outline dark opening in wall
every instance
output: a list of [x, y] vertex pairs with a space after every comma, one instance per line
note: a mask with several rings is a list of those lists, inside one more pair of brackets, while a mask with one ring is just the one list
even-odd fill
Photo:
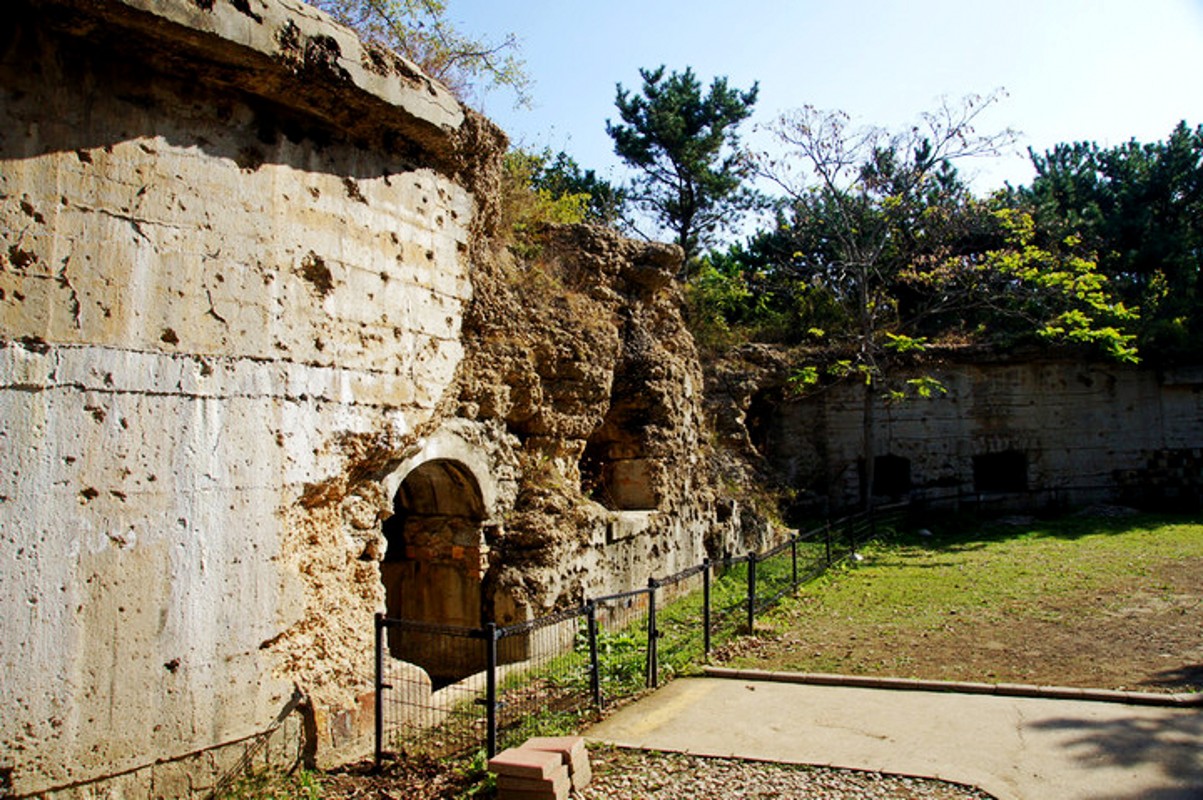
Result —
[[623, 403], [611, 407], [603, 423], [590, 436], [579, 464], [583, 493], [610, 509], [617, 510], [654, 510], [660, 505], [659, 474], [655, 460], [647, 457], [644, 447], [646, 410], [636, 403]]
[[[482, 527], [485, 511], [479, 484], [467, 466], [451, 460], [432, 460], [417, 467], [405, 477], [393, 500], [394, 515], [383, 523], [382, 530], [388, 545], [381, 567], [388, 616], [425, 624], [474, 629], [481, 624], [483, 615], [482, 581], [487, 565], [487, 549]], [[389, 649], [392, 656], [424, 668], [437, 686], [457, 681], [484, 668], [483, 653], [476, 647], [447, 648], [446, 640], [414, 628], [397, 627], [389, 629]]]
[[891, 454], [875, 457], [874, 472], [874, 495], [900, 498], [907, 494], [912, 488], [911, 467], [911, 459]]
[[762, 390], [751, 397], [745, 417], [745, 426], [752, 444], [758, 453], [767, 457], [770, 453], [773, 436], [773, 428], [779, 417], [779, 409], [782, 399], [779, 390]]
[[981, 454], [973, 457], [973, 468], [974, 488], [975, 492], [1022, 492], [1028, 489], [1028, 462], [1026, 453], [1015, 450], [1009, 450], [996, 453]]

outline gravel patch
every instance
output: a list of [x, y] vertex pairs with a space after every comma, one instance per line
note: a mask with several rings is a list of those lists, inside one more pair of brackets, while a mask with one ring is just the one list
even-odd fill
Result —
[[594, 777], [590, 786], [574, 795], [582, 800], [710, 800], [787, 798], [806, 800], [995, 800], [992, 796], [974, 788], [933, 780], [857, 771], [612, 748], [597, 748], [590, 751]]

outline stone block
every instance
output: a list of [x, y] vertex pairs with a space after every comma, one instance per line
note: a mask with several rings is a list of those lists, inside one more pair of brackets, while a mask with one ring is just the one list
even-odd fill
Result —
[[563, 767], [561, 754], [551, 752], [518, 748], [510, 748], [494, 756], [489, 762], [489, 769], [500, 777], [546, 780]]
[[561, 756], [563, 764], [568, 767], [573, 790], [581, 790], [590, 783], [592, 778], [591, 767], [584, 738], [580, 736], [563, 736], [561, 737], [533, 737], [523, 744], [521, 748], [557, 753]]
[[516, 800], [520, 798], [534, 798], [552, 800], [559, 800], [567, 797], [569, 792], [574, 786], [567, 766], [561, 765], [549, 777], [542, 779], [513, 777], [506, 775], [498, 775], [498, 800]]

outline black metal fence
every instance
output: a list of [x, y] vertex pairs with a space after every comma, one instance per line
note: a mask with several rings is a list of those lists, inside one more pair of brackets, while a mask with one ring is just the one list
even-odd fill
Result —
[[[546, 731], [569, 729], [614, 699], [631, 696], [708, 659], [714, 648], [754, 628], [756, 616], [848, 555], [900, 517], [903, 506], [878, 509], [874, 515], [859, 514], [803, 532], [762, 553], [709, 560], [635, 590], [591, 599], [584, 605], [516, 625], [456, 628], [376, 615], [376, 764], [388, 753], [400, 752], [444, 755], [484, 746], [491, 757], [499, 749]], [[441, 686], [431, 680], [427, 671], [389, 656], [389, 652], [416, 652], [418, 646], [429, 661], [465, 677]]]

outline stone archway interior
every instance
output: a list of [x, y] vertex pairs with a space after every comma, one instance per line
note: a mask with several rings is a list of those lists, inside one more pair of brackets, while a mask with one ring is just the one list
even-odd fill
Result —
[[[415, 468], [403, 480], [393, 500], [393, 515], [382, 527], [388, 545], [381, 567], [388, 616], [426, 625], [478, 628], [482, 622], [482, 579], [487, 566], [488, 549], [481, 528], [486, 515], [480, 487], [470, 470], [459, 462], [448, 460], [431, 460]], [[402, 626], [390, 628], [389, 646], [392, 656], [423, 667], [437, 684], [452, 682], [483, 669], [483, 658], [476, 640], [464, 638], [461, 647], [447, 646], [459, 640]]]

